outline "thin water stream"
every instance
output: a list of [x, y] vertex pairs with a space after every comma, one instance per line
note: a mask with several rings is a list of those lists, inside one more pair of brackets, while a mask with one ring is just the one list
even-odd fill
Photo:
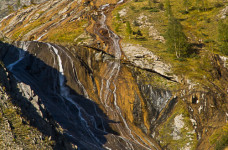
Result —
[[[81, 149], [132, 149], [157, 149], [149, 138], [143, 137], [145, 134], [140, 131], [136, 131], [136, 127], [132, 128], [133, 124], [127, 116], [131, 106], [130, 105], [135, 100], [135, 96], [140, 97], [140, 93], [138, 87], [129, 71], [121, 65], [120, 61], [122, 53], [119, 43], [120, 39], [106, 24], [106, 19], [105, 11], [111, 5], [107, 4], [100, 7], [100, 16], [98, 23], [97, 31], [94, 31], [101, 39], [106, 38], [109, 42], [109, 53], [115, 56], [115, 60], [94, 61], [94, 53], [90, 56], [81, 54], [88, 60], [92, 61], [92, 72], [87, 71], [89, 67], [82, 63], [77, 54], [66, 48], [54, 44], [38, 42], [46, 33], [42, 34], [36, 41], [18, 42], [14, 43], [14, 47], [9, 48], [3, 60], [7, 67], [19, 81], [29, 85], [42, 100], [48, 110], [53, 117], [65, 130], [65, 135]], [[104, 37], [98, 31], [103, 30], [108, 32], [108, 37]], [[126, 87], [124, 92], [121, 91], [122, 87]], [[122, 0], [116, 4], [122, 3]], [[18, 57], [12, 57], [13, 54]], [[128, 86], [132, 86], [127, 90]], [[129, 99], [125, 98], [127, 95]]]

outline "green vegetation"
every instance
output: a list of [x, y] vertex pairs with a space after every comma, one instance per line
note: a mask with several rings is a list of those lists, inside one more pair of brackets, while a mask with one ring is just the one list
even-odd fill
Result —
[[126, 32], [129, 37], [130, 40], [130, 36], [132, 33], [132, 29], [130, 24], [128, 20], [126, 23]]
[[219, 35], [218, 39], [220, 43], [220, 50], [223, 54], [228, 55], [228, 24], [225, 23], [221, 21], [219, 23], [219, 27], [218, 29]]
[[228, 123], [223, 127], [221, 128], [216, 130], [210, 137], [209, 139], [211, 144], [214, 145], [215, 145], [215, 149], [217, 150], [221, 150], [227, 147], [228, 145]]
[[12, 5], [8, 5], [8, 12], [11, 13], [14, 11], [13, 6]]
[[186, 35], [183, 33], [183, 29], [181, 25], [178, 21], [178, 20], [172, 17], [169, 20], [168, 26], [166, 34], [166, 42], [167, 50], [172, 53], [175, 53], [177, 58], [178, 58], [182, 57], [187, 56], [188, 51], [189, 47], [189, 44], [188, 44]]
[[23, 28], [20, 28], [20, 29], [14, 32], [13, 37], [12, 35], [13, 40], [17, 40], [18, 39], [22, 36], [26, 34], [33, 29], [34, 29], [39, 26], [43, 24], [45, 22], [45, 18], [43, 17], [35, 21], [30, 24], [28, 24], [30, 25]]
[[[160, 57], [163, 61], [173, 65], [173, 72], [178, 75], [184, 76], [201, 83], [211, 77], [209, 71], [211, 67], [210, 63], [201, 60], [209, 59], [209, 55], [214, 53], [222, 55], [226, 54], [220, 50], [219, 45], [223, 43], [218, 38], [218, 26], [220, 18], [219, 14], [226, 4], [225, 2], [208, 0], [203, 2], [192, 0], [161, 0], [156, 2], [152, 8], [148, 8], [148, 0], [136, 0], [134, 1], [130, 1], [114, 9], [113, 14], [118, 14], [122, 9], [126, 9], [127, 13], [125, 15], [121, 15], [117, 17], [113, 17], [112, 24], [113, 29], [122, 37], [122, 42], [127, 43], [137, 44], [141, 45]], [[150, 27], [153, 26], [158, 31], [158, 35], [165, 37], [166, 42], [161, 42], [149, 34], [151, 32]], [[126, 32], [126, 22], [129, 22], [132, 32], [129, 40], [129, 33]], [[139, 38], [133, 34], [140, 30], [143, 38]], [[156, 9], [161, 10], [157, 12], [151, 12], [151, 9]], [[226, 16], [223, 22], [228, 20]], [[202, 66], [206, 66], [207, 64], [208, 66], [202, 69]], [[175, 43], [177, 47], [175, 50]], [[177, 37], [174, 39], [171, 37]]]
[[165, 35], [166, 41], [167, 50], [172, 53], [175, 53], [177, 58], [181, 58], [182, 57], [187, 56], [188, 52], [189, 46], [186, 35], [184, 34], [182, 25], [180, 23], [173, 15], [171, 7], [169, 0], [166, 0], [166, 13], [169, 19], [167, 30]]
[[185, 11], [188, 12], [189, 8], [191, 4], [190, 5], [190, 0], [183, 0], [183, 6], [185, 7]]
[[[167, 121], [162, 124], [159, 129], [159, 138], [161, 142], [160, 144], [164, 149], [165, 147], [169, 149], [176, 150], [186, 147], [190, 147], [191, 149], [192, 150], [196, 149], [197, 143], [197, 136], [193, 128], [193, 125], [191, 121], [190, 120], [190, 114], [189, 114], [187, 109], [186, 106], [183, 101], [179, 101], [172, 113], [167, 120]], [[177, 116], [181, 116], [182, 120], [180, 121], [184, 123], [184, 125], [183, 127], [179, 129], [180, 131], [179, 133], [178, 129], [176, 129], [175, 125], [175, 121], [174, 121]], [[176, 138], [173, 137], [175, 136]]]
[[178, 88], [179, 84], [168, 80], [156, 74], [154, 74], [144, 70], [136, 68], [131, 68], [135, 70], [133, 72], [133, 76], [135, 76], [139, 81], [144, 83], [146, 85], [151, 85], [156, 88], [159, 89], [166, 89], [170, 91], [176, 91]]
[[76, 23], [77, 24], [73, 23], [69, 23], [66, 27], [65, 25], [61, 26], [54, 30], [49, 32], [48, 41], [53, 42], [64, 44], [64, 43], [67, 44], [71, 44], [75, 42], [74, 40], [81, 34], [84, 32], [84, 27], [82, 27], [87, 25], [87, 21], [85, 20], [83, 20]]
[[165, 0], [165, 6], [166, 14], [168, 18], [173, 17], [173, 14], [170, 2], [170, 0]]
[[20, 0], [17, 0], [17, 6], [18, 8], [22, 5], [21, 4]]

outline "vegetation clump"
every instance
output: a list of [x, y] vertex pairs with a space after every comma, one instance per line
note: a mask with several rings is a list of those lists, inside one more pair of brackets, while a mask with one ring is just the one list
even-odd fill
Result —
[[221, 128], [216, 130], [210, 137], [209, 139], [211, 144], [214, 144], [215, 146], [215, 150], [221, 150], [227, 147], [228, 145], [228, 123], [223, 127]]
[[220, 21], [219, 24], [218, 30], [219, 36], [218, 38], [220, 46], [219, 46], [221, 53], [225, 54], [223, 55], [228, 55], [228, 24], [223, 21]]

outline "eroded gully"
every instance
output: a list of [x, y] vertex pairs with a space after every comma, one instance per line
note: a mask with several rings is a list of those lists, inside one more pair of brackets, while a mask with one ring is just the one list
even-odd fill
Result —
[[[108, 53], [115, 56], [115, 61], [108, 62], [108, 67], [106, 71], [105, 72], [104, 77], [101, 81], [100, 99], [104, 106], [107, 111], [108, 114], [116, 114], [113, 116], [119, 116], [119, 121], [120, 119], [123, 124], [122, 125], [118, 124], [117, 127], [118, 128], [121, 135], [120, 137], [127, 143], [130, 145], [131, 149], [135, 149], [129, 141], [132, 141], [144, 149], [150, 149], [152, 148], [157, 149], [153, 143], [146, 139], [147, 140], [146, 142], [141, 139], [135, 132], [131, 130], [126, 120], [123, 115], [119, 106], [118, 106], [116, 90], [117, 90], [116, 81], [118, 79], [119, 73], [121, 70], [121, 65], [120, 61], [121, 57], [121, 49], [119, 44], [120, 38], [114, 32], [110, 30], [106, 24], [106, 20], [107, 18], [105, 14], [105, 10], [109, 8], [110, 4], [106, 4], [100, 7], [101, 13], [100, 12], [101, 17], [100, 17], [98, 26], [94, 32], [102, 39], [108, 40], [107, 39], [107, 34], [104, 38], [103, 35], [99, 33], [102, 31], [108, 33], [108, 37], [109, 45]], [[113, 96], [114, 100], [114, 109], [112, 109], [110, 101], [111, 101], [111, 96]], [[122, 0], [116, 4], [120, 4], [124, 1]]]

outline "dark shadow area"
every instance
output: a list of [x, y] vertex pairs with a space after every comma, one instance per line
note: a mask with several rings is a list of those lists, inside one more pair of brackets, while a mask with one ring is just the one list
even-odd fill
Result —
[[[162, 110], [164, 111], [160, 112], [159, 117], [157, 119], [156, 124], [160, 124], [164, 122], [168, 118], [170, 113], [174, 108], [177, 102], [178, 102], [178, 98], [172, 98], [167, 104], [166, 108]], [[153, 128], [155, 126], [154, 124]]]
[[[70, 87], [66, 85], [68, 79], [64, 74], [70, 69], [72, 69], [72, 65], [67, 55], [63, 50], [52, 44], [31, 41], [29, 42], [18, 42], [13, 45], [0, 42], [0, 60], [2, 60], [7, 68], [11, 72], [8, 76], [9, 84], [2, 80], [0, 82], [7, 87], [7, 93], [12, 96], [12, 100], [13, 104], [21, 108], [22, 116], [30, 122], [30, 125], [36, 128], [45, 135], [51, 137], [56, 143], [54, 149], [65, 149], [69, 141], [77, 145], [81, 149], [103, 149], [103, 145], [108, 141], [105, 136], [109, 133], [117, 135], [119, 134], [112, 130], [108, 123], [118, 123], [109, 119], [98, 106], [97, 104], [81, 95]], [[29, 97], [24, 94], [17, 86], [22, 82], [31, 87], [31, 90], [27, 89], [24, 91], [32, 91], [28, 93]], [[70, 82], [78, 88], [80, 85], [76, 74], [70, 71], [67, 75], [75, 77], [75, 81], [70, 78]], [[41, 116], [37, 111], [37, 109], [32, 102], [38, 95], [38, 100], [36, 101], [42, 114]], [[64, 130], [64, 136], [61, 135], [56, 129], [58, 123]], [[60, 71], [62, 66], [65, 72]], [[39, 59], [44, 57], [44, 60]], [[73, 59], [79, 59], [74, 57]], [[83, 69], [87, 69], [85, 66]], [[42, 107], [43, 103], [45, 107]]]
[[196, 104], [198, 100], [197, 96], [195, 95], [196, 96], [192, 96], [192, 104]]
[[198, 43], [200, 44], [196, 43], [191, 43], [190, 42], [189, 47], [187, 51], [187, 56], [190, 57], [197, 57], [199, 55], [200, 51], [204, 45], [203, 43]]

